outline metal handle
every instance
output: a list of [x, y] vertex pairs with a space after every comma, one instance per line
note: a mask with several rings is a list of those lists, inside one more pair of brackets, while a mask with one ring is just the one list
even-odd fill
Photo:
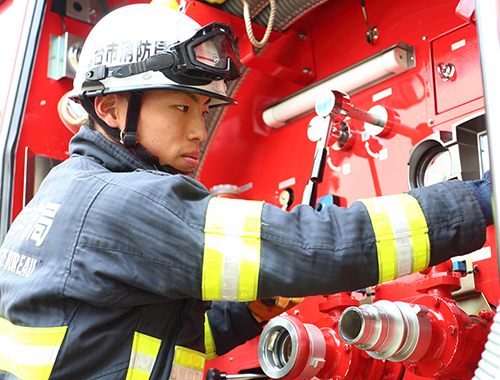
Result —
[[440, 76], [443, 81], [447, 81], [451, 79], [455, 76], [456, 72], [455, 66], [451, 63], [446, 64], [442, 63], [438, 63], [437, 70]]

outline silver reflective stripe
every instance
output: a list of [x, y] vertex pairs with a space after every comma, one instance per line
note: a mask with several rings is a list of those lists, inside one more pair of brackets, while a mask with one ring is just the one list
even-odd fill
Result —
[[135, 369], [139, 370], [144, 372], [151, 373], [156, 359], [156, 357], [142, 353], [136, 352], [137, 351], [132, 351], [130, 363], [129, 367]]
[[38, 366], [45, 365], [50, 365], [54, 364], [60, 348], [60, 346], [33, 346], [28, 343], [27, 344], [14, 341], [11, 337], [0, 336], [0, 357], [10, 357], [15, 363]]
[[223, 256], [221, 286], [221, 301], [238, 301], [238, 295], [240, 275], [240, 267], [242, 260], [246, 257], [243, 253], [245, 249], [243, 241], [240, 237], [226, 236], [224, 241], [225, 247], [220, 250], [228, 253]]
[[182, 366], [182, 365], [175, 364], [172, 366], [171, 377], [170, 375], [170, 380], [203, 380], [203, 371], [201, 371], [191, 368]]
[[126, 380], [148, 380], [152, 372], [161, 344], [161, 340], [135, 331], [128, 371], [127, 373]]
[[203, 377], [206, 359], [206, 354], [187, 348], [179, 346], [175, 346], [175, 354], [171, 371], [170, 380], [203, 380]]

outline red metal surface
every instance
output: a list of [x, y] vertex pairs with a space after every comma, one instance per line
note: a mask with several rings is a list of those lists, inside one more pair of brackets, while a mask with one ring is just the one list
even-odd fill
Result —
[[427, 377], [436, 377], [452, 379], [470, 379], [473, 375], [487, 339], [487, 334], [489, 330], [489, 324], [480, 318], [470, 316], [458, 308], [450, 293], [460, 287], [460, 281], [457, 275], [450, 271], [450, 261], [432, 268], [426, 276], [417, 286], [417, 290], [427, 295], [413, 299], [413, 303], [426, 306], [429, 310], [428, 314], [431, 320], [432, 328], [432, 336], [431, 345], [424, 356], [417, 362], [406, 366], [410, 372], [417, 375]]
[[[370, 16], [377, 24], [380, 36], [373, 46], [364, 41], [364, 22], [359, 4], [339, 1], [331, 1], [323, 4], [302, 18], [304, 22], [309, 23], [313, 40], [317, 81], [401, 41], [415, 46], [416, 67], [382, 83], [352, 96], [353, 103], [359, 108], [368, 109], [376, 103], [393, 109], [400, 115], [402, 123], [426, 135], [438, 128], [450, 131], [453, 119], [459, 119], [483, 107], [481, 99], [467, 103], [438, 115], [434, 109], [433, 73], [431, 41], [465, 24], [455, 13], [456, 1], [411, 3], [400, 3], [392, 1], [380, 1], [370, 12]], [[247, 198], [262, 199], [278, 205], [279, 183], [294, 177], [296, 183], [292, 187], [299, 200], [311, 169], [314, 146], [306, 137], [307, 125], [313, 113], [273, 131], [262, 122], [260, 110], [304, 87], [252, 69], [236, 95], [239, 104], [229, 109], [212, 144], [199, 179], [209, 187], [222, 183], [231, 183], [239, 185], [253, 184], [251, 188], [242, 195]], [[359, 198], [408, 190], [406, 175], [406, 158], [415, 139], [400, 137], [387, 140], [379, 140], [384, 155], [377, 155], [380, 150], [364, 146], [360, 147], [364, 154], [354, 155], [353, 151], [345, 152], [330, 152], [330, 162], [318, 195], [330, 193], [345, 196], [350, 203]], [[374, 103], [371, 97], [389, 88], [393, 94]], [[350, 124], [355, 131], [361, 131], [364, 125], [353, 120]], [[272, 43], [261, 56], [265, 57], [273, 55]], [[366, 159], [371, 154], [376, 157]], [[363, 186], [358, 185], [362, 178]]]
[[[441, 113], [482, 97], [483, 93], [478, 44], [476, 27], [472, 25], [467, 25], [436, 39], [432, 43], [432, 48], [436, 99], [436, 113]], [[452, 64], [455, 69], [455, 73], [451, 80], [443, 80], [438, 73], [437, 67], [440, 63], [447, 64]]]

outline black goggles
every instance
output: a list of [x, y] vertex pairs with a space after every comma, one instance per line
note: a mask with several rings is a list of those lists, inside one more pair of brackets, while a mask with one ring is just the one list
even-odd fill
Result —
[[233, 28], [229, 25], [214, 22], [200, 29], [190, 38], [180, 43], [175, 44], [167, 48], [165, 52], [175, 52], [179, 60], [178, 64], [171, 69], [178, 75], [182, 75], [195, 78], [200, 77], [215, 80], [225, 79], [230, 81], [241, 77], [237, 64], [237, 59], [234, 47], [234, 33]]
[[174, 43], [160, 53], [140, 62], [112, 67], [99, 66], [87, 72], [86, 79], [87, 83], [104, 79], [109, 76], [122, 78], [152, 70], [161, 72], [168, 78], [180, 84], [203, 85], [215, 80], [222, 80], [231, 81], [241, 77], [237, 64], [237, 59], [234, 47], [234, 31], [230, 25], [214, 22], [202, 28], [185, 41]]

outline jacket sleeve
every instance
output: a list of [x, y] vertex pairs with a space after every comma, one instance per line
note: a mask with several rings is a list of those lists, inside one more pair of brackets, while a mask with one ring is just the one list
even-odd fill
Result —
[[248, 308], [248, 303], [244, 302], [213, 302], [212, 307], [207, 313], [207, 320], [208, 325], [205, 326], [207, 359], [209, 360], [215, 357], [225, 354], [234, 348], [258, 336], [262, 332], [263, 323], [258, 323], [252, 316]]
[[[160, 300], [164, 299], [195, 298], [204, 300], [245, 302], [274, 296], [297, 297], [352, 291], [396, 278], [480, 248], [485, 242], [485, 222], [480, 206], [470, 188], [461, 181], [452, 181], [414, 190], [409, 193], [356, 201], [348, 209], [331, 205], [318, 214], [309, 206], [299, 205], [289, 213], [265, 202], [215, 198], [199, 183], [183, 176], [152, 176], [147, 173], [134, 173], [134, 182], [124, 175], [105, 185], [87, 213], [72, 265], [88, 268], [89, 261], [93, 264], [92, 278], [66, 282], [66, 292], [79, 292], [84, 282], [93, 295], [98, 294], [103, 305], [129, 304], [137, 299]], [[101, 285], [106, 277], [123, 286], [113, 286], [112, 291]]]
[[472, 191], [462, 181], [450, 181], [411, 191], [407, 194], [380, 197], [354, 202], [349, 209], [331, 206], [318, 215], [308, 206], [298, 206], [292, 212], [285, 214], [270, 206], [265, 205], [262, 215], [262, 248], [258, 299], [276, 295], [277, 290], [283, 296], [300, 296], [320, 294], [332, 294], [342, 291], [350, 291], [370, 286], [425, 269], [455, 256], [471, 252], [482, 247], [485, 241], [485, 220], [478, 202]]

